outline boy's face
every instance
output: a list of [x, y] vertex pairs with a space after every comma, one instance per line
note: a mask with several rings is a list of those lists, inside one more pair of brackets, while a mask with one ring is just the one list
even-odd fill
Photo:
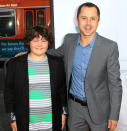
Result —
[[30, 40], [30, 53], [33, 55], [38, 57], [39, 56], [45, 55], [46, 52], [48, 48], [48, 42], [45, 38], [40, 35], [39, 37], [35, 37], [31, 42]]

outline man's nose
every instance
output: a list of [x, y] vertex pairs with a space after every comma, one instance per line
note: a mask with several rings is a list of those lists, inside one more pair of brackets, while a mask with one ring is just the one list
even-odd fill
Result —
[[87, 19], [87, 24], [91, 24], [91, 19]]

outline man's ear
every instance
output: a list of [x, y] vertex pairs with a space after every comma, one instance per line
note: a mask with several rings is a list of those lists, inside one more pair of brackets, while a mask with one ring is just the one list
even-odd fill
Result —
[[76, 23], [78, 26], [78, 18], [76, 16]]
[[98, 23], [100, 23], [100, 17], [98, 20]]

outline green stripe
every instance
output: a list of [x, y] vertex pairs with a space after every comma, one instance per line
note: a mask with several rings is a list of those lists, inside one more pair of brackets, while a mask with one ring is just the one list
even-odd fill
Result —
[[31, 75], [46, 74], [49, 74], [49, 70], [31, 70], [33, 71], [29, 70], [28, 69], [28, 74]]
[[30, 99], [47, 99], [51, 98], [51, 95], [46, 95], [48, 96], [30, 96]]
[[32, 72], [49, 72], [49, 70], [34, 70], [30, 71], [29, 69], [30, 74]]
[[49, 72], [49, 70], [29, 70], [29, 72]]
[[51, 90], [47, 91], [29, 91], [29, 98], [32, 99], [44, 99], [51, 98]]
[[52, 114], [43, 114], [39, 115], [31, 115], [30, 118], [30, 122], [33, 123], [43, 122], [52, 121]]
[[29, 67], [28, 70], [28, 74], [31, 75], [38, 75], [43, 74], [41, 75], [45, 74], [43, 75], [48, 74], [49, 74], [49, 67]]
[[35, 70], [49, 70], [49, 67], [38, 67], [40, 68], [36, 67], [29, 67], [29, 68], [30, 71]]

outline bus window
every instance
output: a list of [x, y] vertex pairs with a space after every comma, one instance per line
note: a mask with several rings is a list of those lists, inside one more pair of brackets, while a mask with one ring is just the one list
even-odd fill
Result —
[[24, 18], [25, 22], [24, 20], [25, 25], [24, 23], [25, 29], [24, 27], [26, 33], [26, 30], [28, 30], [34, 26], [41, 25], [45, 25], [46, 24], [46, 20], [45, 11], [47, 10], [43, 9], [25, 9], [24, 12]]
[[26, 30], [28, 30], [32, 28], [34, 24], [33, 21], [34, 23], [33, 19], [34, 19], [33, 11], [28, 10], [27, 12], [26, 10]]
[[45, 24], [44, 21], [44, 11], [40, 10], [38, 11], [37, 12], [37, 25], [44, 25]]
[[0, 37], [14, 37], [16, 34], [16, 24], [15, 26], [16, 20], [16, 14], [14, 9], [0, 9]]

